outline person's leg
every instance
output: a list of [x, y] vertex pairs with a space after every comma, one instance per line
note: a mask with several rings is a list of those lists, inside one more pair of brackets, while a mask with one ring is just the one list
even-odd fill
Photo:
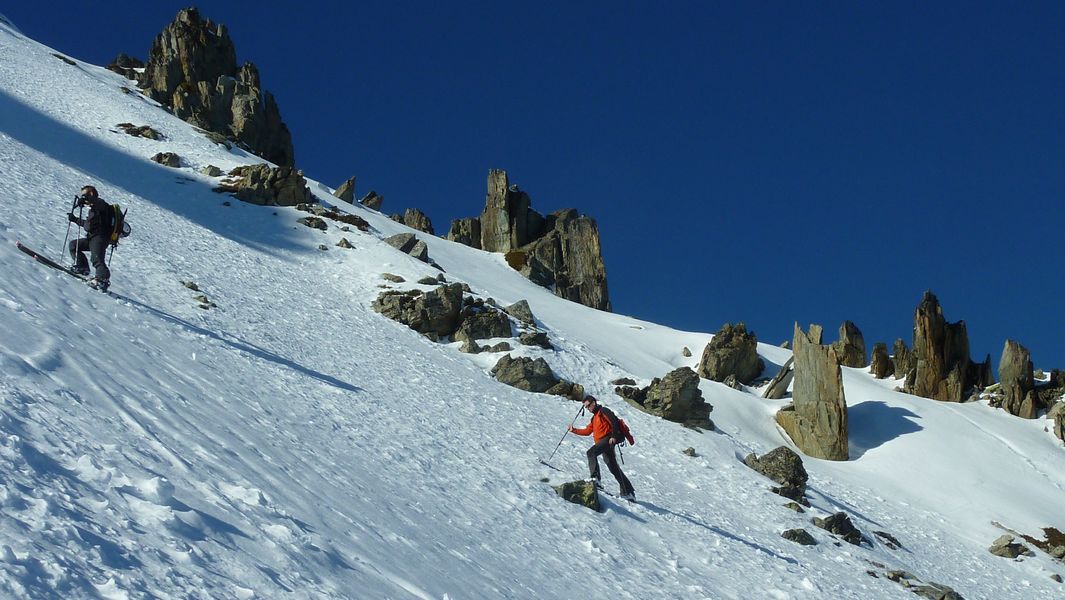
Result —
[[106, 262], [106, 251], [109, 240], [104, 235], [98, 235], [91, 240], [89, 245], [91, 253], [92, 264], [95, 270], [97, 280], [102, 281], [109, 281], [110, 277], [110, 272]]
[[74, 263], [72, 269], [76, 272], [88, 274], [89, 270], [89, 265], [84, 253], [89, 247], [88, 240], [84, 238], [79, 238], [70, 241], [68, 247], [68, 251]]
[[619, 486], [619, 494], [624, 496], [634, 492], [631, 483], [621, 470], [617, 460], [613, 446], [608, 446], [607, 451], [603, 453], [603, 458], [607, 465], [608, 469], [618, 482]]
[[599, 455], [607, 451], [609, 444], [608, 440], [604, 438], [588, 449], [587, 456], [591, 478], [597, 481], [600, 481], [600, 470], [598, 462]]

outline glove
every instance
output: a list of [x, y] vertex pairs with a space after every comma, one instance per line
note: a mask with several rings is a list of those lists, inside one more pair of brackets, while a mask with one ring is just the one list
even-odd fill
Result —
[[78, 221], [78, 217], [71, 212], [69, 213], [68, 214], [68, 218], [69, 222], [73, 223], [77, 223]]

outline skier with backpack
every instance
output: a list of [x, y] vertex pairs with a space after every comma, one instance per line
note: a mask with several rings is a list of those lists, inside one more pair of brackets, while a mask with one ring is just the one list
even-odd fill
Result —
[[110, 204], [103, 200], [94, 186], [85, 185], [75, 199], [75, 207], [89, 208], [88, 217], [82, 218], [70, 211], [67, 216], [69, 221], [85, 229], [87, 235], [69, 242], [68, 250], [74, 262], [70, 270], [77, 275], [88, 276], [90, 272], [84, 251], [89, 250], [91, 257], [91, 262], [96, 274], [89, 284], [105, 292], [110, 284], [110, 271], [105, 258], [107, 246], [117, 244], [118, 238], [128, 236], [128, 228], [124, 222], [124, 214], [118, 206]]
[[574, 428], [572, 424], [567, 428], [570, 432], [582, 436], [593, 435], [594, 445], [586, 452], [591, 478], [597, 487], [601, 487], [598, 457], [602, 455], [610, 472], [620, 484], [619, 496], [626, 499], [635, 499], [634, 489], [630, 481], [620, 469], [614, 447], [628, 440], [630, 444], [634, 442], [624, 423], [610, 410], [600, 405], [595, 397], [587, 396], [583, 401], [584, 408], [593, 415], [590, 422], [585, 428]]

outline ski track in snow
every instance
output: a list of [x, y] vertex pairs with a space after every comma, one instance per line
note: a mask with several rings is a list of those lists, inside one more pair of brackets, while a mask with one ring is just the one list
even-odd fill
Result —
[[[430, 255], [448, 270], [445, 276], [505, 305], [526, 298], [557, 350], [518, 346], [512, 355], [544, 356], [560, 376], [583, 384], [629, 422], [638, 440], [624, 455], [640, 501], [636, 505], [606, 497], [600, 514], [562, 502], [546, 484], [584, 477], [587, 439], [567, 436], [552, 461], [562, 474], [540, 465], [579, 408], [573, 401], [503, 387], [487, 373], [501, 354], [465, 355], [377, 315], [369, 308], [387, 270], [413, 281], [436, 272], [379, 241], [406, 228], [373, 211], [346, 205], [372, 223], [371, 233], [308, 230], [293, 209], [247, 205], [209, 191], [215, 181], [197, 173], [206, 163], [228, 169], [260, 159], [218, 146], [142, 97], [118, 90], [130, 82], [97, 66], [65, 64], [0, 23], [0, 176], [12, 207], [0, 219], [0, 322], [0, 596], [35, 598], [271, 598], [913, 598], [913, 594], [881, 577], [870, 577], [871, 561], [954, 587], [967, 598], [1059, 598], [1065, 590], [1048, 577], [1065, 569], [1043, 556], [1014, 563], [988, 554], [995, 519], [1030, 533], [1062, 523], [1062, 446], [1036, 422], [1024, 422], [980, 405], [946, 406], [898, 394], [858, 370], [844, 370], [848, 399], [862, 429], [855, 459], [841, 464], [806, 458], [813, 508], [803, 515], [782, 508], [768, 481], [742, 465], [742, 456], [786, 443], [771, 418], [779, 405], [705, 380], [701, 385], [720, 430], [700, 433], [639, 413], [614, 396], [609, 380], [629, 375], [642, 385], [678, 366], [694, 366], [709, 334], [683, 332], [561, 301], [514, 273], [500, 257], [429, 237]], [[93, 181], [108, 200], [128, 206], [134, 234], [113, 255], [114, 299], [31, 261], [13, 246], [20, 239], [59, 261], [70, 194]], [[865, 534], [885, 530], [902, 540], [904, 549], [840, 544], [808, 521], [845, 510]], [[114, 128], [120, 122], [152, 125], [167, 137], [161, 142], [131, 137]], [[804, 548], [779, 537], [796, 526], [810, 530], [820, 545]], [[173, 171], [147, 160], [163, 149], [181, 154], [185, 167]], [[782, 364], [789, 352], [763, 344], [760, 349], [769, 363]], [[205, 293], [218, 307], [202, 311], [192, 298]], [[355, 251], [334, 248], [340, 236], [353, 241]]]

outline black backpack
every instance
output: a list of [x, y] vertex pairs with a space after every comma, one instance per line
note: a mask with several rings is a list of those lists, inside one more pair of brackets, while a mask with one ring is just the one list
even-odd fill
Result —
[[111, 246], [116, 246], [121, 238], [129, 237], [131, 229], [128, 223], [126, 222], [125, 217], [127, 211], [122, 209], [120, 205], [116, 203], [111, 205], [112, 213], [112, 225], [109, 239]]

